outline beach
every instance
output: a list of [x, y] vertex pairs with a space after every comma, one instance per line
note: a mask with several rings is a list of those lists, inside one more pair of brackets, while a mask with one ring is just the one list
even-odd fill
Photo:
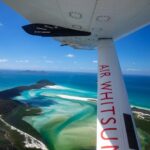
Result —
[[[0, 91], [0, 106], [4, 106], [2, 108], [7, 108], [6, 105], [10, 107], [7, 111], [7, 109], [1, 109], [2, 120], [12, 126], [17, 130], [21, 131], [28, 134], [35, 139], [39, 141], [43, 144], [50, 150], [91, 150], [95, 150], [96, 142], [96, 115], [97, 111], [96, 102], [97, 99], [96, 94], [96, 87], [93, 86], [96, 81], [96, 74], [88, 74], [78, 73], [74, 75], [73, 73], [57, 73], [57, 77], [53, 77], [54, 73], [50, 74], [50, 73], [41, 74], [33, 73], [29, 73], [25, 72], [23, 77], [22, 82], [16, 83], [15, 82], [14, 87], [7, 88]], [[130, 88], [128, 84], [127, 88], [129, 93], [129, 101], [131, 102], [132, 110], [139, 135], [141, 140], [142, 146], [142, 150], [148, 150], [150, 143], [150, 111], [149, 107], [148, 94], [144, 94], [147, 96], [146, 99], [139, 103], [139, 98], [140, 93], [133, 97], [134, 84], [132, 78], [134, 77], [127, 77], [124, 81], [132, 81]], [[93, 79], [93, 82], [85, 83], [85, 79]], [[5, 143], [12, 143], [11, 138], [9, 139], [5, 139]], [[14, 76], [20, 77], [18, 74], [13, 72]], [[67, 76], [69, 78], [69, 82], [65, 81]], [[3, 142], [5, 135], [0, 138], [0, 143], [3, 137]], [[27, 79], [25, 84], [24, 77], [25, 75]], [[140, 91], [139, 87], [136, 86], [136, 90]], [[147, 84], [145, 87], [150, 88]], [[21, 81], [21, 77], [17, 79]], [[27, 127], [30, 130], [26, 130]], [[62, 81], [64, 78], [65, 82]], [[145, 90], [147, 93], [148, 89]], [[135, 101], [136, 97], [138, 99]], [[137, 81], [134, 82], [137, 84]]]

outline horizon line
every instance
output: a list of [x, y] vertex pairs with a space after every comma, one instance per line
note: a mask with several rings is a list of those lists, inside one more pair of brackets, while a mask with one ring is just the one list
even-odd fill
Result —
[[[86, 73], [97, 74], [97, 72], [93, 72], [91, 71], [92, 72], [84, 71], [73, 71], [61, 70], [63, 71], [55, 70], [36, 70], [32, 69], [34, 70], [30, 69], [22, 69], [24, 70], [20, 69], [4, 69], [0, 68], [0, 71], [22, 71], [26, 72], [24, 71], [29, 72], [59, 72], [74, 73]], [[138, 74], [131, 72], [133, 73], [129, 73], [123, 72], [121, 73], [125, 76], [128, 75], [133, 76], [131, 75], [136, 76], [150, 76], [150, 74], [144, 74], [138, 73]]]

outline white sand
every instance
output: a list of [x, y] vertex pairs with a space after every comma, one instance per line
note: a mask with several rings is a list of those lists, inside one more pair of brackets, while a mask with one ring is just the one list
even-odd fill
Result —
[[1, 114], [0, 116], [0, 121], [1, 121], [8, 127], [12, 130], [14, 130], [24, 136], [25, 140], [24, 141], [24, 146], [27, 148], [33, 148], [43, 150], [48, 150], [44, 144], [40, 141], [28, 134], [18, 129], [13, 126], [10, 125], [1, 118]]
[[57, 85], [54, 85], [50, 86], [45, 86], [45, 88], [54, 89], [61, 89], [62, 90], [69, 89], [69, 88], [62, 86]]
[[60, 94], [61, 95], [57, 95], [58, 97], [66, 99], [75, 100], [87, 101], [91, 101], [95, 100], [96, 102], [96, 99], [95, 99], [84, 97], [73, 96]]

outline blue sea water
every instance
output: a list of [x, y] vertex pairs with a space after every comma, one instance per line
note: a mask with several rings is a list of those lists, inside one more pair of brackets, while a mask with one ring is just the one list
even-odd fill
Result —
[[[66, 96], [67, 95], [71, 93], [71, 95], [76, 96], [82, 96], [86, 95], [86, 97], [96, 98], [97, 88], [97, 75], [93, 73], [79, 73], [59, 72], [48, 72], [40, 71], [42, 72], [34, 71], [5, 71], [1, 70], [0, 73], [0, 91], [22, 85], [29, 85], [34, 83], [40, 80], [47, 79], [50, 81], [62, 86], [68, 87], [75, 90], [67, 91], [63, 90], [63, 95], [65, 91]], [[145, 108], [150, 109], [150, 78], [149, 76], [145, 76], [125, 75], [124, 78], [128, 93], [129, 97], [129, 100], [130, 104], [136, 106]], [[53, 89], [52, 93], [53, 92], [57, 92], [59, 91]], [[76, 90], [80, 90], [83, 92], [76, 92]], [[38, 106], [38, 101], [37, 104]]]
[[[97, 91], [97, 74], [91, 73], [80, 73], [58, 72], [47, 72], [25, 71], [0, 71], [0, 91], [4, 90], [18, 86], [25, 85], [30, 85], [35, 83], [40, 80], [46, 79], [57, 84], [54, 86], [47, 86], [40, 89], [35, 89], [23, 91], [20, 95], [13, 98], [27, 105], [32, 106], [25, 110], [31, 112], [36, 108], [40, 109], [40, 113], [35, 115], [25, 116], [24, 115], [22, 119], [29, 124], [41, 134], [42, 140], [46, 142], [46, 146], [50, 149], [57, 150], [72, 150], [95, 149], [96, 137], [96, 115], [97, 111], [96, 107]], [[129, 97], [129, 101], [131, 105], [138, 106], [146, 109], [150, 109], [150, 77], [146, 76], [133, 76], [125, 75], [124, 78], [128, 93]], [[16, 116], [16, 110], [15, 113]]]

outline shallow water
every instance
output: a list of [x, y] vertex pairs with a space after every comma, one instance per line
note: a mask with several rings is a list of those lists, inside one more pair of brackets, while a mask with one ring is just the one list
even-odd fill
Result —
[[[91, 147], [95, 147], [96, 139], [96, 102], [90, 102], [88, 97], [82, 97], [84, 92], [84, 96], [89, 96], [89, 93], [85, 91], [74, 90], [67, 87], [62, 90], [62, 86], [60, 89], [46, 88], [35, 90], [27, 91], [23, 92], [21, 96], [14, 98], [28, 104], [34, 107], [39, 107], [42, 109], [42, 113], [37, 116], [24, 117], [23, 119], [34, 127], [42, 136], [45, 141], [47, 141], [50, 150], [55, 149], [69, 150], [85, 148], [83, 149], [90, 149]], [[60, 92], [64, 96], [62, 97], [60, 96]], [[70, 97], [66, 96], [69, 93]], [[78, 97], [77, 95], [78, 92]]]
[[[96, 74], [74, 73], [61, 73], [51, 72], [47, 73], [35, 72], [18, 72], [4, 71], [0, 77], [1, 85], [1, 90], [17, 86], [24, 85], [29, 85], [34, 83], [39, 80], [43, 79], [47, 79], [57, 84], [54, 86], [48, 86], [41, 89], [31, 90], [22, 92], [20, 96], [13, 98], [27, 104], [28, 104], [34, 108], [39, 108], [43, 111], [39, 115], [33, 116], [27, 116], [22, 118], [37, 130], [41, 135], [44, 140], [47, 144], [50, 150], [91, 150], [95, 149], [96, 141], [96, 106], [97, 88], [96, 83], [97, 79]], [[136, 106], [145, 108], [150, 109], [150, 77], [134, 76], [125, 76], [125, 81], [129, 95], [129, 100], [131, 104]]]

